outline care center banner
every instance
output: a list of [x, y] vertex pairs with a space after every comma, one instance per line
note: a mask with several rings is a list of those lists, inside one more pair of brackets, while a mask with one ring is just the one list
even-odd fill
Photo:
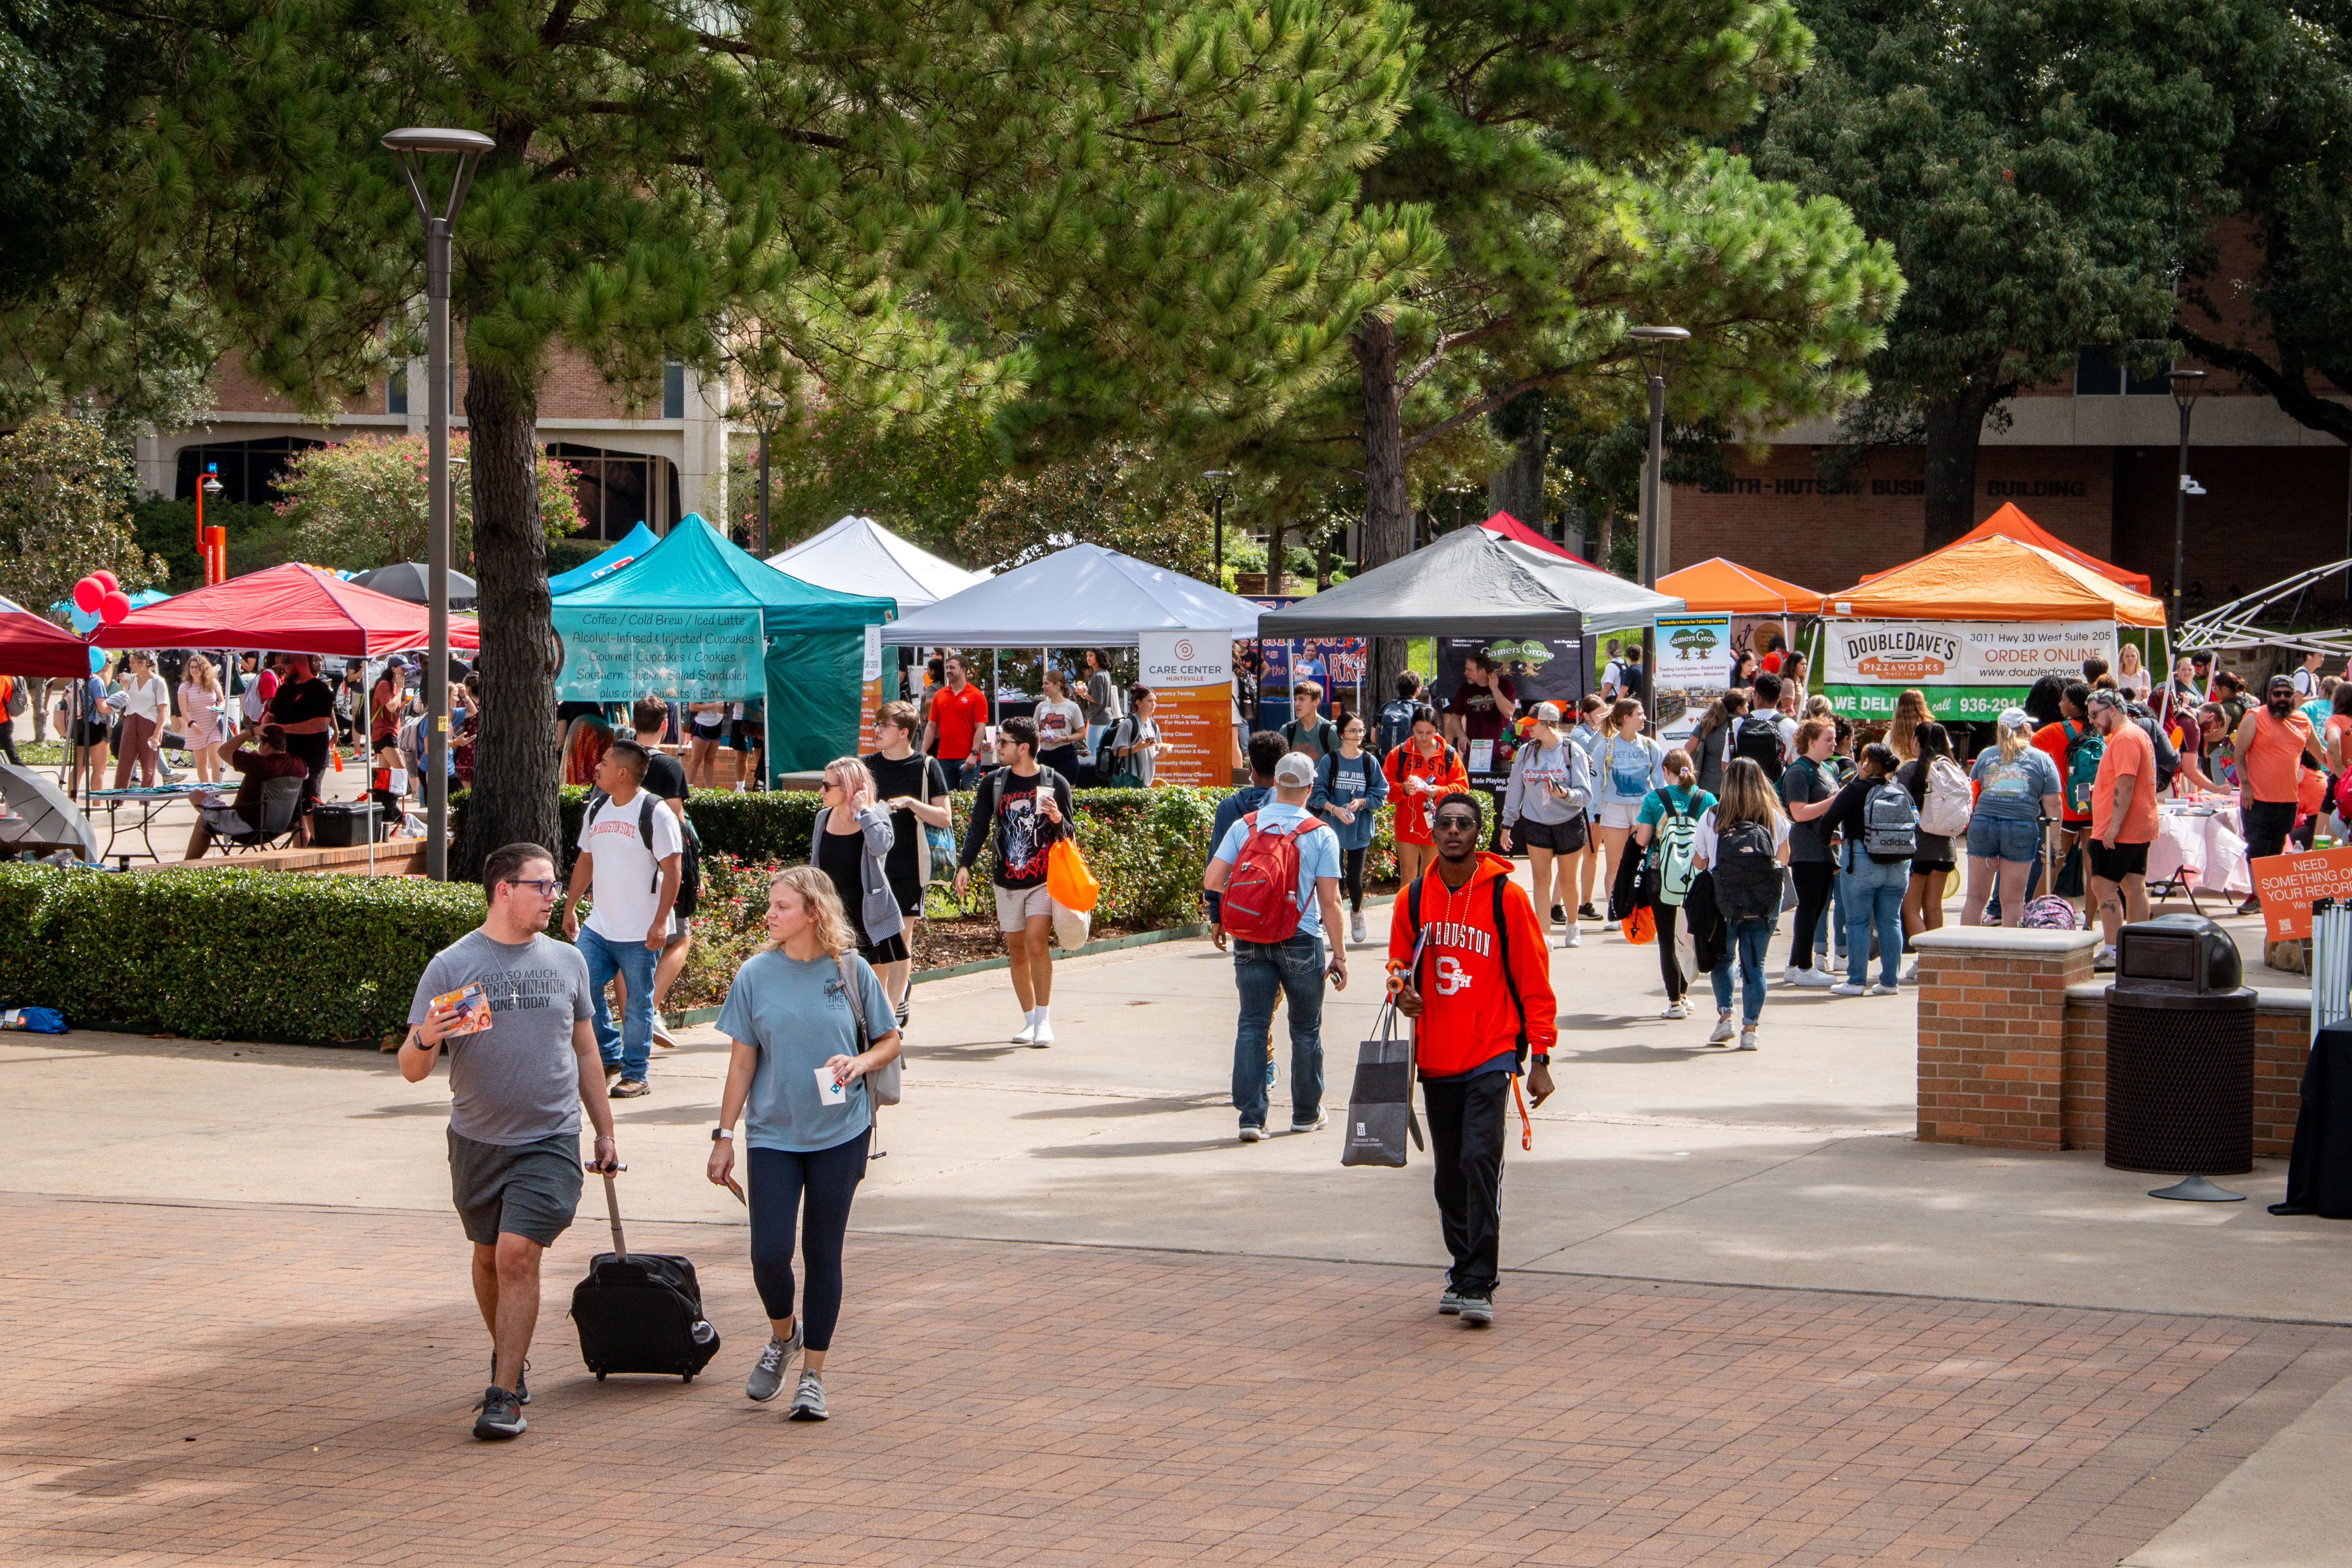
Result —
[[2080, 681], [2084, 659], [2097, 656], [2114, 663], [2118, 654], [2116, 626], [2107, 621], [2010, 623], [1829, 618], [1823, 625], [1822, 690], [1841, 716], [1868, 720], [1890, 718], [1901, 689], [1921, 688], [1937, 719], [1990, 722], [2005, 708], [2018, 704], [2039, 676], [2054, 672]]
[[1156, 705], [1153, 716], [1164, 740], [1154, 770], [1155, 783], [1224, 787], [1232, 784], [1233, 716], [1231, 629], [1139, 633], [1139, 680], [1155, 693]]
[[556, 683], [559, 700], [630, 702], [648, 695], [677, 700], [747, 700], [765, 696], [761, 611], [755, 608], [735, 610], [569, 609], [558, 605], [551, 616], [563, 655]]

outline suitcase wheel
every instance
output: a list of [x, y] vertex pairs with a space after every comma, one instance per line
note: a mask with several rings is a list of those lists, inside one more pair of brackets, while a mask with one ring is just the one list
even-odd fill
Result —
[[597, 1381], [605, 1381], [607, 1373], [600, 1370], [595, 1374]]
[[681, 1375], [683, 1384], [690, 1384], [694, 1380], [694, 1373], [688, 1373]]

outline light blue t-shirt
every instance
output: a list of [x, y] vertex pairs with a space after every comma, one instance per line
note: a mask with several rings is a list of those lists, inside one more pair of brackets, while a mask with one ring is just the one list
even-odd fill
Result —
[[1997, 747], [1990, 747], [1977, 755], [1971, 776], [1980, 786], [1973, 815], [1997, 820], [2034, 821], [2042, 817], [2043, 796], [2064, 793], [2056, 765], [2046, 752], [2031, 745], [2004, 763]]
[[[1271, 800], [1256, 808], [1257, 825], [1264, 829], [1290, 829], [1302, 820], [1317, 822], [1318, 830], [1301, 834], [1297, 839], [1299, 857], [1299, 888], [1297, 895], [1301, 911], [1299, 935], [1322, 936], [1320, 906], [1314, 889], [1317, 878], [1339, 878], [1339, 842], [1329, 827], [1301, 805], [1289, 805]], [[1236, 820], [1228, 830], [1213, 858], [1230, 867], [1235, 863], [1251, 830], [1248, 822]]]
[[[831, 1148], [856, 1137], [872, 1122], [871, 1104], [863, 1078], [850, 1085], [841, 1104], [825, 1103], [814, 1074], [834, 1056], [855, 1056], [861, 1049], [837, 963], [830, 956], [808, 963], [792, 959], [780, 950], [754, 953], [731, 983], [717, 1026], [723, 1035], [756, 1047], [758, 1058], [745, 1108], [746, 1147], [806, 1153]], [[877, 1035], [896, 1029], [895, 1010], [867, 962], [852, 953], [847, 963], [859, 988], [866, 1024]]]

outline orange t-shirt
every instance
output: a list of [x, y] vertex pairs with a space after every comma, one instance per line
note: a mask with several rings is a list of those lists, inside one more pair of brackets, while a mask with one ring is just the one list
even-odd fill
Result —
[[2295, 710], [2284, 720], [2278, 720], [2265, 708], [2252, 710], [2255, 725], [2252, 743], [2242, 751], [2240, 760], [2242, 792], [2245, 800], [2271, 804], [2294, 803], [2299, 799], [2298, 760], [2305, 746], [2314, 739], [2307, 717]]
[[2128, 776], [2136, 780], [2121, 822], [2112, 837], [2118, 845], [2153, 842], [2158, 827], [2157, 767], [2153, 743], [2137, 723], [2127, 721], [2104, 735], [2104, 746], [2093, 790], [2093, 829], [2095, 837], [2105, 841], [2108, 837], [2118, 779]]

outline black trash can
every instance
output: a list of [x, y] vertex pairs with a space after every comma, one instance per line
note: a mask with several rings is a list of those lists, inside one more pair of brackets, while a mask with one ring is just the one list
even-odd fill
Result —
[[2122, 928], [2116, 980], [2107, 990], [2105, 1164], [2131, 1172], [2210, 1175], [2243, 1173], [2252, 1169], [2252, 1089], [2255, 1031], [2255, 992], [2242, 984], [2242, 960], [2230, 936], [2212, 921], [2192, 914], [2170, 914]]

